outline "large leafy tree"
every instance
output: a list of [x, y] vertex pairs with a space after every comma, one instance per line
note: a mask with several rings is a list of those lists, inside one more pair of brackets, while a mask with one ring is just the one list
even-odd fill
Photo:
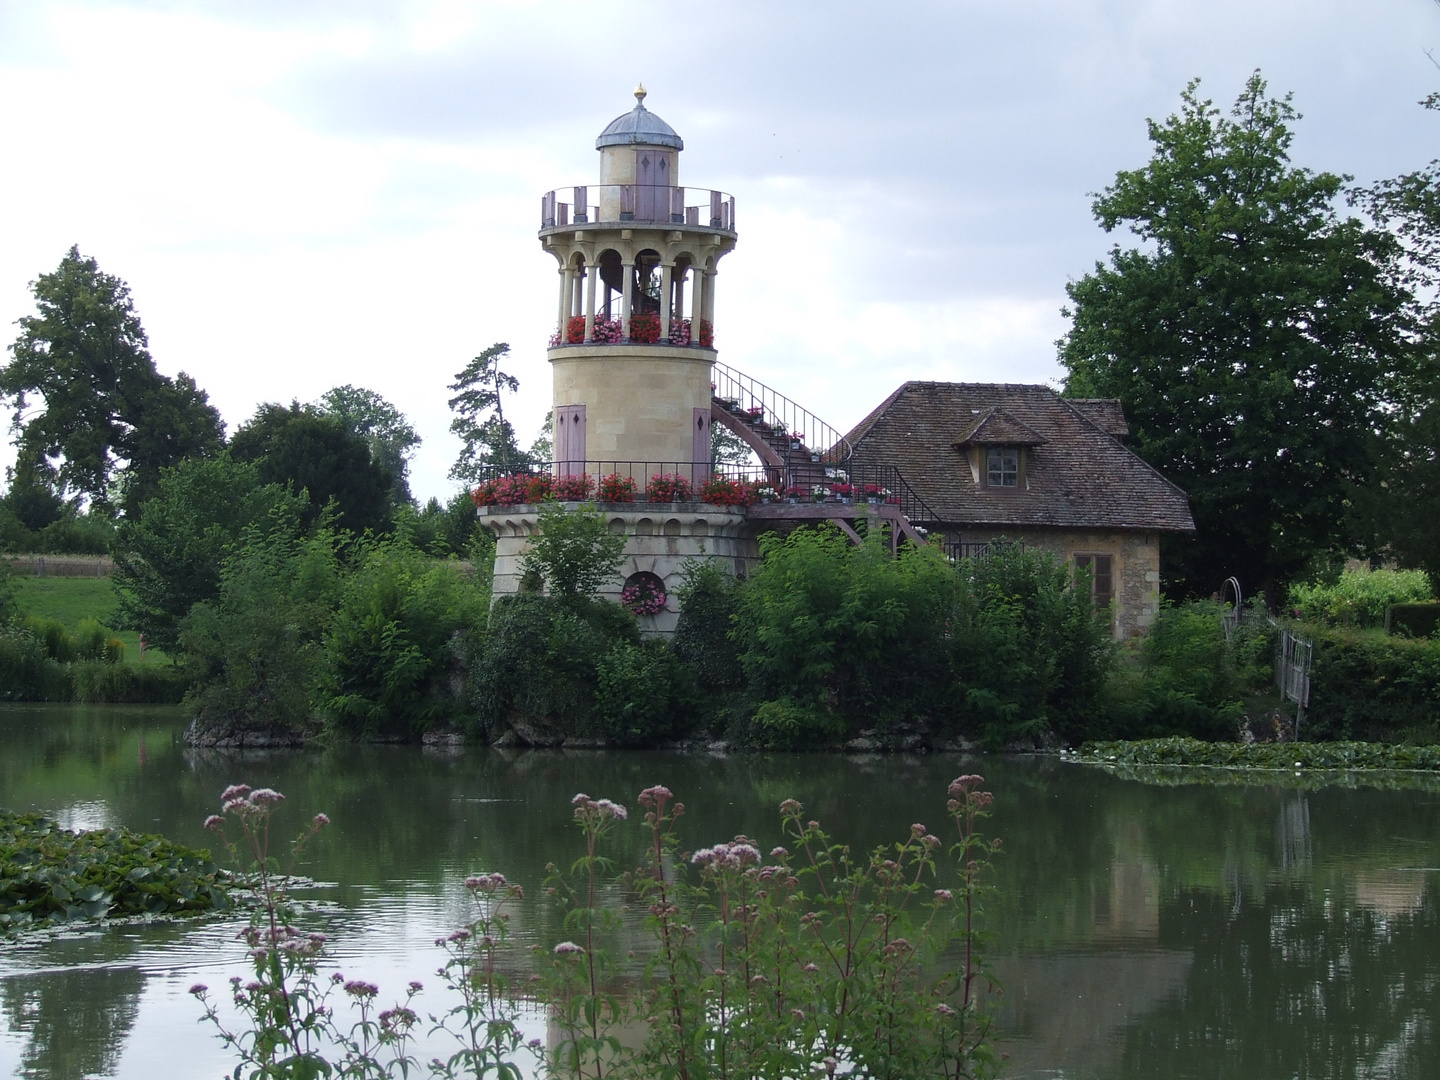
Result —
[[304, 524], [313, 526], [332, 499], [336, 505], [338, 526], [359, 535], [367, 530], [387, 532], [391, 522], [392, 475], [372, 459], [368, 441], [349, 430], [341, 421], [294, 402], [288, 407], [273, 403], [262, 404], [254, 416], [236, 431], [229, 448], [236, 461], [255, 463], [262, 483], [289, 484], [295, 492], [308, 492], [309, 504]]
[[117, 468], [123, 468], [126, 508], [136, 506], [153, 491], [161, 469], [189, 456], [215, 453], [221, 445], [224, 430], [218, 413], [190, 378], [182, 373], [173, 381], [159, 373], [147, 349], [147, 338], [123, 280], [100, 271], [96, 262], [72, 247], [54, 272], [40, 276], [31, 286], [38, 311], [19, 320], [20, 334], [10, 347], [11, 361], [0, 369], [0, 395], [9, 402], [20, 449], [19, 461], [35, 472], [27, 483], [54, 483], [104, 506], [111, 502], [111, 483]]
[[1345, 545], [1351, 494], [1373, 483], [1413, 358], [1411, 296], [1396, 274], [1399, 251], [1393, 236], [1337, 212], [1336, 201], [1347, 178], [1291, 165], [1289, 153], [1296, 114], [1288, 99], [1271, 99], [1258, 72], [1249, 79], [1228, 119], [1188, 86], [1177, 114], [1148, 126], [1154, 156], [1140, 169], [1122, 172], [1094, 201], [1094, 214], [1108, 232], [1125, 225], [1139, 237], [1140, 247], [1112, 248], [1108, 261], [1068, 287], [1072, 327], [1059, 344], [1071, 395], [1120, 397], [1130, 420], [1137, 452], [1189, 492], [1198, 530], [1195, 539], [1167, 548], [1167, 584], [1172, 592], [1213, 592], [1230, 573], [1270, 596], [1319, 554]]
[[161, 473], [155, 495], [119, 524], [115, 545], [115, 578], [122, 624], [145, 633], [153, 643], [168, 651], [176, 646], [181, 622], [195, 604], [215, 599], [220, 589], [222, 562], [233, 553], [244, 530], [251, 526], [272, 526], [277, 521], [293, 532], [308, 506], [304, 499], [279, 485], [262, 483], [257, 464], [236, 462], [226, 452], [209, 459], [189, 459]]
[[409, 460], [422, 440], [402, 412], [376, 392], [346, 384], [327, 391], [313, 406], [316, 412], [336, 418], [352, 433], [365, 440], [370, 449], [372, 461], [390, 473], [394, 477], [392, 494], [397, 505], [413, 502], [408, 483]]
[[[1424, 298], [1420, 357], [1408, 392], [1399, 398], [1394, 417], [1395, 438], [1391, 439], [1384, 483], [1363, 490], [1358, 497], [1367, 537], [1407, 563], [1426, 569], [1440, 588], [1440, 462], [1440, 291], [1440, 158], [1424, 167], [1354, 193], [1356, 199], [1378, 223], [1390, 229], [1403, 246], [1408, 283]], [[1426, 108], [1440, 111], [1440, 92], [1421, 101]]]
[[453, 414], [450, 430], [462, 439], [464, 446], [448, 474], [451, 478], [469, 482], [480, 480], [495, 469], [513, 470], [531, 465], [532, 458], [519, 448], [514, 427], [503, 415], [502, 394], [517, 392], [519, 383], [517, 378], [500, 370], [500, 364], [510, 351], [507, 343], [496, 343], [477, 356], [458, 374], [448, 388], [456, 393], [448, 402]]

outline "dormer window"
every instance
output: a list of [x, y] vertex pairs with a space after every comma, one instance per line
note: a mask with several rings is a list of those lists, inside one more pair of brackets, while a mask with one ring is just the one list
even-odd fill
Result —
[[975, 410], [973, 419], [952, 445], [968, 458], [971, 471], [978, 489], [1017, 494], [1028, 489], [1027, 468], [1035, 464], [1035, 450], [1048, 440], [1022, 421], [997, 407], [983, 411]]
[[1014, 488], [1018, 486], [1019, 474], [1020, 448], [1013, 446], [992, 446], [986, 448], [987, 466], [987, 486], [993, 488]]

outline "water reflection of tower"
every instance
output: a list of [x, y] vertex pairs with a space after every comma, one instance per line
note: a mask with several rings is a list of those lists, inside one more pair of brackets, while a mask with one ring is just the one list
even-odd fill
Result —
[[1312, 850], [1308, 801], [1303, 792], [1297, 792], [1294, 796], [1281, 804], [1276, 825], [1277, 860], [1282, 871], [1292, 871], [1306, 868], [1311, 864]]

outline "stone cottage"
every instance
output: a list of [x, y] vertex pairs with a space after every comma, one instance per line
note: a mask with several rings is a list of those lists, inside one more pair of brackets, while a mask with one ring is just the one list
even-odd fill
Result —
[[1153, 620], [1159, 605], [1160, 535], [1195, 531], [1187, 496], [1122, 443], [1129, 430], [1118, 400], [1064, 398], [1048, 386], [910, 381], [900, 386], [847, 435], [856, 469], [879, 463], [896, 467], [927, 509], [911, 520], [943, 538], [955, 555], [975, 555], [996, 539], [1005, 538], [1050, 551], [1070, 565], [1088, 569], [1095, 603], [1110, 606], [1116, 637], [1139, 636]]

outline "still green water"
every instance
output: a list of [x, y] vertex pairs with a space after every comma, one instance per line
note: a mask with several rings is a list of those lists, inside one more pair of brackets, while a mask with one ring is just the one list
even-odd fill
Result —
[[[745, 832], [768, 846], [778, 839], [777, 804], [795, 796], [840, 839], [866, 846], [901, 837], [913, 821], [942, 824], [946, 783], [959, 772], [981, 771], [997, 796], [991, 826], [1005, 843], [988, 917], [996, 966], [1007, 988], [1000, 1009], [1009, 1077], [1166, 1079], [1440, 1078], [1440, 789], [1428, 779], [1278, 776], [1258, 783], [1193, 783], [1194, 772], [1121, 776], [1052, 759], [495, 751], [362, 747], [300, 752], [215, 752], [183, 747], [177, 713], [148, 707], [0, 707], [0, 806], [43, 811], [72, 827], [122, 825], [209, 847], [201, 823], [227, 784], [240, 781], [284, 791], [295, 831], [318, 810], [333, 818], [303, 870], [323, 883], [314, 908], [345, 974], [380, 982], [385, 997], [412, 979], [434, 982], [435, 938], [465, 919], [464, 874], [495, 869], [524, 884], [531, 899], [515, 918], [520, 943], [551, 940], [559, 929], [539, 887], [546, 863], [578, 854], [568, 800], [578, 790], [628, 803], [649, 784], [666, 783], [687, 803], [684, 836], [695, 847]], [[245, 968], [233, 921], [213, 919], [197, 924], [118, 927], [0, 945], [0, 1077], [219, 1077], [230, 1067], [186, 990], [197, 980], [217, 989]], [[639, 861], [638, 826], [625, 835], [619, 862]]]

